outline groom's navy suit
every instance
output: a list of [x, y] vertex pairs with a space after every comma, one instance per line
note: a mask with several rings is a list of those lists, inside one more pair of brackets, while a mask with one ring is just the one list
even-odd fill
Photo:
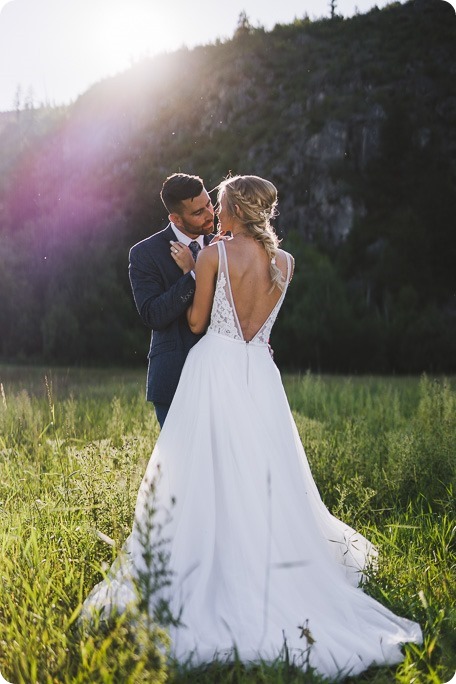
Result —
[[[152, 330], [147, 379], [147, 400], [163, 404], [171, 404], [187, 354], [191, 348], [202, 336], [192, 333], [188, 325], [185, 312], [194, 297], [195, 281], [191, 273], [184, 274], [170, 255], [170, 242], [177, 239], [170, 224], [167, 228], [136, 244], [130, 249], [129, 275], [135, 301], [139, 313], [144, 323]], [[213, 236], [204, 236], [204, 241], [207, 245]]]

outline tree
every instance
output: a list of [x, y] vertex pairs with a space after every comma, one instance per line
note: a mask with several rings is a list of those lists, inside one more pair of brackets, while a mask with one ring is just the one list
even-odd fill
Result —
[[253, 27], [250, 22], [245, 10], [242, 10], [239, 15], [236, 29], [234, 33], [234, 37], [237, 38], [245, 36], [251, 34], [253, 30]]
[[18, 119], [19, 119], [21, 107], [22, 105], [22, 90], [21, 85], [18, 85], [16, 89], [15, 94], [13, 100], [13, 107], [16, 112], [16, 115]]

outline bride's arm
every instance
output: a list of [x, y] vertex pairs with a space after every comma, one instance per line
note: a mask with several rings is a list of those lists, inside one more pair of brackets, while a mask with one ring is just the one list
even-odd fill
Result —
[[197, 334], [205, 332], [209, 323], [215, 288], [218, 265], [218, 251], [216, 247], [208, 246], [199, 253], [195, 269], [196, 290], [192, 303], [187, 310], [187, 318], [191, 331]]

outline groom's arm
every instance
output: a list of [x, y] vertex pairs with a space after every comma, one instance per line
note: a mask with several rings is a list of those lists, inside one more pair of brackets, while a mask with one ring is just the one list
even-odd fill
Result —
[[146, 325], [154, 330], [159, 330], [165, 328], [185, 312], [192, 300], [195, 290], [195, 281], [191, 273], [184, 274], [175, 284], [165, 291], [162, 275], [156, 264], [155, 260], [148, 258], [139, 250], [134, 247], [130, 250], [129, 275], [136, 306], [141, 318]]

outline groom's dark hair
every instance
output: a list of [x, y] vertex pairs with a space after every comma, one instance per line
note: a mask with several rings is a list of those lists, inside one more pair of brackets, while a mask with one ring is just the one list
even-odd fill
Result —
[[160, 195], [164, 205], [169, 214], [174, 213], [179, 213], [182, 200], [191, 199], [200, 195], [204, 188], [203, 180], [198, 176], [181, 173], [174, 173], [164, 181]]

